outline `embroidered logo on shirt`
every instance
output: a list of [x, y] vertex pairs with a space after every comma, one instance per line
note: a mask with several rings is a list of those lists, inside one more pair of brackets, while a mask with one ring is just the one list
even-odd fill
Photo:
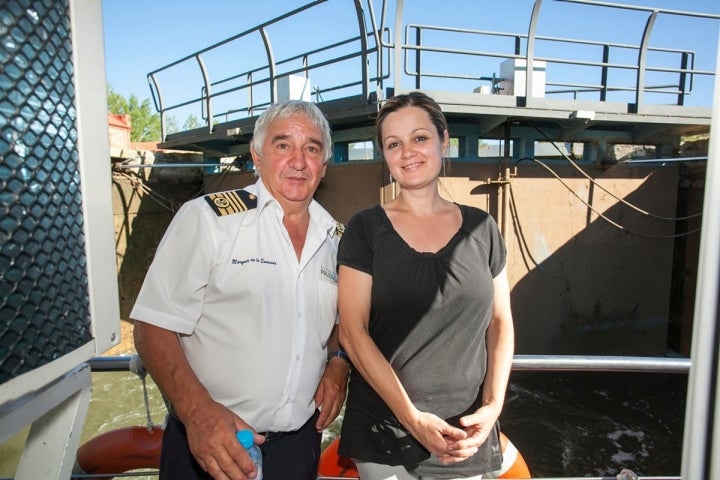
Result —
[[322, 275], [329, 279], [334, 283], [337, 283], [338, 280], [337, 275], [334, 270], [331, 269], [325, 266], [321, 266], [321, 275]]
[[209, 194], [204, 197], [217, 216], [224, 216], [249, 210], [257, 207], [257, 196], [242, 189], [238, 190]]
[[345, 231], [345, 227], [343, 223], [339, 222], [336, 221], [336, 227], [334, 233], [333, 231], [333, 236], [342, 237]]

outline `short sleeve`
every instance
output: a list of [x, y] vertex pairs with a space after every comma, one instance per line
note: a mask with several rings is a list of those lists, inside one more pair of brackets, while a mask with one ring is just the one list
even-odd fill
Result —
[[190, 334], [199, 318], [203, 302], [203, 294], [212, 266], [214, 240], [203, 210], [207, 208], [201, 203], [192, 201], [187, 203], [176, 213], [159, 245], [130, 315], [131, 318], [153, 324], [171, 330], [186, 334]]
[[359, 212], [352, 216], [346, 227], [338, 247], [338, 266], [344, 265], [363, 272], [372, 275], [372, 270], [374, 250], [369, 234], [367, 222], [367, 216], [366, 212]]
[[493, 277], [494, 278], [501, 273], [506, 264], [507, 258], [507, 251], [505, 242], [499, 230], [497, 223], [491, 215], [487, 214], [487, 222], [486, 220], [489, 254], [489, 267]]

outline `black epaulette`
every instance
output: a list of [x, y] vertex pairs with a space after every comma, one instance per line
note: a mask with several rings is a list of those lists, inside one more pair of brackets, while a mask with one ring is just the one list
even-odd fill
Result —
[[341, 237], [344, 233], [345, 229], [345, 225], [343, 223], [339, 222], [336, 221], [336, 227], [333, 236]]
[[204, 197], [217, 216], [222, 216], [229, 215], [245, 211], [251, 209], [256, 208], [257, 204], [257, 196], [242, 189], [238, 190], [209, 194]]

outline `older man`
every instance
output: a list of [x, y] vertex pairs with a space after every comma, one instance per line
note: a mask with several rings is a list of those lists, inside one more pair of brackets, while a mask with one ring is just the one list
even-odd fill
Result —
[[250, 151], [260, 180], [246, 189], [212, 194], [187, 202], [175, 216], [160, 244], [133, 309], [135, 345], [143, 361], [168, 402], [170, 413], [164, 437], [160, 474], [163, 479], [253, 479], [257, 473], [247, 453], [236, 439], [236, 430], [252, 429], [263, 453], [264, 480], [316, 480], [321, 433], [337, 415], [343, 403], [349, 367], [338, 345], [336, 330], [337, 301], [336, 252], [343, 228], [313, 198], [331, 155], [330, 130], [326, 120], [314, 103], [291, 101], [271, 106], [257, 121]]

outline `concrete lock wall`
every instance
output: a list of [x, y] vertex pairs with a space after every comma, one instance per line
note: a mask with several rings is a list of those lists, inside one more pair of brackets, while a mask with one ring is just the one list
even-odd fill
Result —
[[[562, 182], [538, 165], [520, 164], [508, 183], [498, 182], [498, 167], [493, 163], [448, 163], [440, 192], [454, 202], [474, 205], [491, 213], [501, 227], [508, 246], [508, 269], [516, 328], [517, 354], [605, 354], [660, 355], [671, 349], [687, 355], [689, 350], [699, 234], [672, 239], [679, 222], [659, 219], [637, 211], [621, 203], [628, 202], [651, 214], [672, 219], [685, 211], [693, 213], [701, 210], [704, 166], [652, 165], [582, 166], [583, 173], [596, 180], [594, 184], [573, 166], [552, 165]], [[203, 176], [200, 169], [157, 169], [145, 179], [153, 194], [134, 186], [129, 178], [117, 178], [115, 199], [118, 242], [118, 263], [122, 316], [126, 319], [152, 255], [174, 212], [159, 203], [156, 194], [179, 203], [198, 194], [240, 188], [256, 181], [251, 172], [230, 172]], [[388, 184], [388, 173], [382, 162], [330, 165], [316, 197], [339, 221], [346, 222], [354, 212], [392, 197], [394, 186]], [[700, 227], [700, 218], [680, 224], [678, 232]], [[622, 227], [615, 226], [600, 217], [601, 214]]]

